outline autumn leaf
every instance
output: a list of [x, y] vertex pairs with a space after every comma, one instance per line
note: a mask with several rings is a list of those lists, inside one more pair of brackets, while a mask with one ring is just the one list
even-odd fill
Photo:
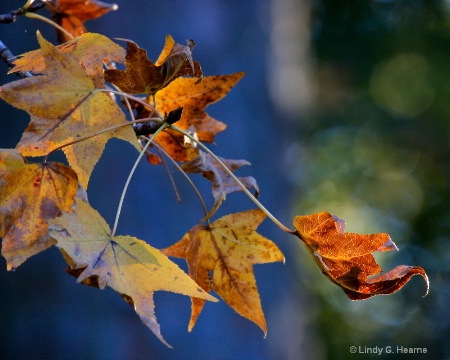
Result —
[[165, 74], [164, 82], [161, 88], [166, 86], [176, 78], [186, 75], [198, 78], [197, 82], [200, 82], [203, 76], [200, 64], [196, 61], [192, 59], [192, 51], [195, 45], [194, 41], [191, 39], [187, 40], [187, 45], [185, 46], [174, 42], [174, 41], [170, 35], [166, 35], [166, 45], [174, 43], [171, 50], [167, 56], [163, 61], [161, 65], [157, 63], [154, 65], [161, 66], [161, 73]]
[[[104, 35], [93, 33], [86, 33], [78, 37], [63, 44], [57, 46], [58, 49], [72, 58], [81, 65], [94, 83], [95, 88], [104, 88], [104, 78], [102, 65], [102, 61], [106, 58], [111, 61], [120, 63], [124, 62], [125, 56], [125, 50], [120, 46], [116, 44]], [[8, 74], [18, 72], [30, 72], [34, 74], [40, 74], [44, 72], [45, 64], [43, 53], [41, 49], [37, 49], [18, 56], [16, 60], [13, 62], [14, 68], [9, 71]]]
[[[213, 289], [230, 306], [241, 315], [255, 323], [266, 333], [266, 324], [253, 271], [253, 265], [280, 261], [284, 261], [284, 256], [275, 244], [255, 231], [258, 226], [265, 219], [265, 214], [258, 209], [233, 214], [222, 217], [209, 226], [197, 225], [186, 234], [178, 243], [160, 251], [169, 256], [185, 258], [189, 266], [189, 275], [208, 293]], [[192, 312], [188, 330], [191, 331], [206, 301], [196, 298], [192, 298]]]
[[163, 51], [165, 53], [168, 46], [173, 43], [171, 50], [160, 65], [155, 65], [147, 56], [147, 52], [132, 41], [127, 41], [127, 52], [125, 60], [126, 66], [125, 70], [111, 69], [105, 70], [105, 80], [119, 87], [124, 92], [132, 94], [144, 94], [153, 95], [159, 90], [165, 87], [176, 78], [185, 75], [189, 75], [197, 77], [202, 77], [202, 72], [200, 66], [197, 62], [192, 59], [192, 49], [194, 45], [193, 41], [188, 42], [188, 46], [183, 46], [174, 42], [169, 35], [166, 39], [166, 45]]
[[[212, 156], [202, 151], [199, 151], [198, 156], [193, 160], [181, 165], [181, 168], [187, 173], [199, 173], [212, 182], [212, 191], [215, 202], [211, 210], [203, 221], [212, 216], [217, 210], [225, 199], [227, 194], [238, 191], [242, 191], [235, 181]], [[242, 166], [251, 164], [247, 160], [226, 160], [228, 159], [219, 158], [225, 166], [233, 172]], [[247, 177], [237, 177], [246, 188], [254, 187], [255, 191], [255, 196], [257, 197], [259, 193], [259, 189], [255, 179], [251, 176]]]
[[7, 270], [14, 270], [30, 257], [52, 246], [55, 242], [48, 235], [47, 227], [48, 220], [60, 215], [61, 211], [69, 211], [78, 188], [77, 175], [73, 170], [59, 163], [51, 162], [47, 164], [26, 164], [18, 151], [12, 149], [0, 150], [0, 235], [3, 239], [2, 246], [2, 255], [7, 259]]
[[57, 242], [56, 246], [62, 249], [71, 260], [69, 264], [76, 269], [85, 268], [78, 277], [78, 282], [82, 282], [87, 279], [97, 277], [97, 283], [100, 289], [110, 286], [127, 300], [133, 304], [135, 310], [141, 319], [163, 343], [169, 346], [162, 336], [154, 311], [155, 306], [153, 299], [154, 292], [160, 290], [169, 291], [205, 300], [218, 301], [203, 290], [175, 264], [159, 251], [143, 241], [131, 236], [111, 236], [110, 228], [100, 214], [83, 201], [77, 201], [73, 213], [65, 212], [58, 218], [49, 222], [49, 233]]
[[344, 232], [344, 221], [326, 212], [305, 216], [297, 216], [294, 220], [294, 225], [300, 238], [305, 244], [324, 274], [333, 282], [340, 286], [351, 300], [361, 300], [382, 294], [391, 294], [401, 289], [413, 275], [421, 275], [427, 283], [427, 294], [429, 284], [427, 275], [422, 267], [401, 265], [384, 274], [379, 274], [382, 270], [373, 257], [372, 253], [376, 251], [387, 251], [398, 250], [388, 234], [380, 233], [369, 235], [364, 235]]
[[[47, 1], [46, 4], [50, 11], [52, 12], [54, 20], [67, 31], [75, 37], [87, 32], [86, 28], [84, 26], [84, 22], [89, 20], [98, 18], [103, 15], [111, 11], [117, 10], [118, 6], [115, 4], [110, 4], [96, 0], [55, 0], [53, 1]], [[62, 32], [58, 32], [58, 38], [61, 43], [71, 39]]]
[[[181, 118], [176, 125], [183, 130], [193, 129], [199, 141], [207, 143], [213, 142], [216, 134], [226, 129], [225, 124], [209, 116], [204, 110], [207, 106], [220, 100], [236, 85], [239, 80], [243, 77], [244, 72], [234, 74], [217, 76], [206, 76], [199, 84], [194, 78], [177, 78], [166, 87], [156, 93], [156, 106], [160, 113], [167, 114], [178, 108], [183, 108], [183, 113]], [[171, 130], [166, 130], [159, 134], [155, 141], [159, 145], [176, 161], [183, 162], [192, 160], [184, 144], [184, 136], [175, 131]], [[143, 112], [140, 117], [147, 117], [148, 113]]]
[[[95, 89], [94, 83], [77, 61], [70, 55], [59, 50], [48, 42], [38, 32], [38, 37], [45, 63], [45, 74], [8, 83], [0, 88], [0, 97], [12, 105], [28, 112], [31, 116], [31, 121], [16, 148], [25, 156], [43, 156], [65, 144], [80, 138], [119, 124], [127, 124], [125, 116], [115, 102], [105, 93]], [[130, 126], [126, 126], [63, 148], [70, 165], [77, 173], [81, 184], [86, 188], [92, 171], [103, 151], [106, 143], [112, 136], [129, 142], [137, 148], [136, 137]]]

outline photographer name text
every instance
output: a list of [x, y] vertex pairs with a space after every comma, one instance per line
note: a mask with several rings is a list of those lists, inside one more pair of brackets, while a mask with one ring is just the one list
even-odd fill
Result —
[[378, 355], [387, 354], [427, 354], [427, 348], [415, 347], [407, 347], [398, 345], [400, 346], [389, 346], [381, 347], [377, 346], [373, 347], [361, 346], [350, 346], [350, 353], [355, 354], [374, 354]]

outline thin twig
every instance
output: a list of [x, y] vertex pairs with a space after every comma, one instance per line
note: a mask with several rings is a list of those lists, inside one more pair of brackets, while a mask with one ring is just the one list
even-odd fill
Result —
[[0, 14], [0, 23], [6, 23], [4, 24], [14, 23], [17, 19], [19, 16], [24, 15], [28, 12], [35, 12], [44, 7], [45, 7], [45, 3], [41, 1], [35, 1], [30, 4], [28, 2], [24, 7], [14, 10], [13, 10], [8, 13], [4, 14]]

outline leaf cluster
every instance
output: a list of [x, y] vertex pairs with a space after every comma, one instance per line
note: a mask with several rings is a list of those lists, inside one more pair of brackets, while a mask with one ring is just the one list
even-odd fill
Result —
[[[310, 252], [325, 275], [353, 300], [363, 300], [379, 294], [391, 294], [402, 288], [413, 275], [421, 275], [428, 282], [425, 271], [419, 266], [399, 266], [385, 274], [373, 258], [372, 252], [398, 250], [387, 234], [360, 235], [345, 232], [343, 221], [325, 212], [294, 218], [294, 231], [280, 223], [256, 198], [260, 192], [254, 177], [236, 177], [233, 173], [249, 161], [219, 158], [204, 143], [213, 143], [215, 136], [226, 128], [225, 124], [208, 115], [204, 108], [221, 99], [237, 84], [244, 74], [206, 76], [192, 54], [194, 41], [181, 45], [168, 36], [159, 58], [154, 62], [148, 59], [146, 51], [132, 41], [128, 41], [126, 50], [105, 36], [86, 32], [83, 23], [114, 9], [114, 6], [97, 1], [60, 0], [47, 2], [65, 42], [55, 47], [37, 33], [40, 48], [17, 57], [10, 73], [20, 72], [34, 75], [0, 86], [0, 98], [30, 115], [30, 122], [16, 148], [0, 150], [0, 236], [8, 270], [14, 270], [28, 259], [54, 245], [59, 248], [68, 265], [68, 273], [76, 277], [77, 282], [102, 289], [109, 285], [133, 306], [137, 314], [161, 341], [169, 346], [162, 336], [156, 319], [153, 292], [163, 290], [191, 296], [192, 312], [188, 330], [192, 329], [207, 300], [218, 301], [210, 294], [212, 290], [238, 313], [256, 324], [266, 333], [267, 329], [252, 265], [284, 261], [285, 257], [274, 242], [255, 231], [267, 216], [284, 231], [297, 236]], [[144, 156], [150, 165], [171, 164], [184, 174], [198, 194], [205, 213], [196, 225], [177, 242], [162, 251], [133, 236], [119, 236], [115, 234], [126, 190], [137, 164]], [[113, 137], [129, 143], [139, 154], [123, 190], [113, 230], [89, 203], [87, 193], [90, 177], [108, 142]], [[211, 219], [229, 194], [239, 191], [246, 193], [258, 208], [224, 216], [211, 223]], [[188, 174], [200, 174], [210, 182], [215, 202], [209, 211]], [[167, 257], [185, 258], [189, 268], [188, 275]], [[64, 151], [68, 165], [48, 160], [58, 150]], [[32, 163], [31, 158], [44, 156], [43, 162]], [[124, 70], [117, 69], [117, 64], [123, 64]]]

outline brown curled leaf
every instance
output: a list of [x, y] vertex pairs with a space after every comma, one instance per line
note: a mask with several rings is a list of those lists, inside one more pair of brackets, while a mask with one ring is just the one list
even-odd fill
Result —
[[348, 297], [352, 300], [360, 300], [367, 299], [376, 295], [391, 294], [399, 290], [415, 275], [420, 275], [425, 279], [427, 286], [427, 294], [429, 286], [428, 277], [422, 267], [401, 265], [384, 274], [380, 274], [382, 270], [373, 257], [372, 253], [376, 251], [387, 251], [398, 250], [388, 234], [380, 233], [369, 235], [364, 235], [344, 232], [345, 223], [344, 221], [326, 212], [305, 216], [295, 216], [294, 223], [297, 234], [307, 247], [324, 274], [333, 282], [342, 288]]

